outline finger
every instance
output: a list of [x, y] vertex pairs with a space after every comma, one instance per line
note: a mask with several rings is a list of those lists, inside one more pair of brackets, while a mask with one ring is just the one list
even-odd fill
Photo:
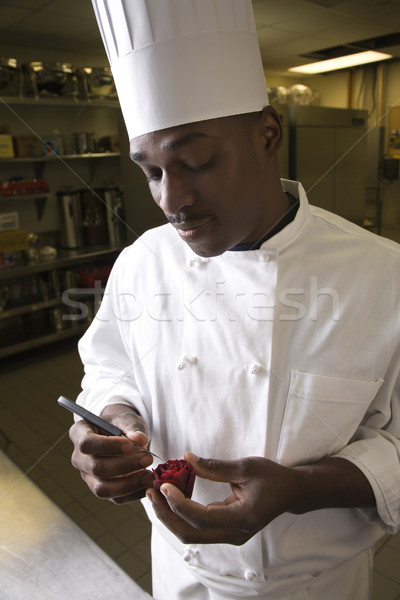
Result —
[[[115, 456], [125, 454], [138, 453], [140, 450], [136, 442], [121, 436], [109, 436], [97, 433], [91, 425], [83, 421], [79, 421], [70, 428], [69, 435], [71, 440], [74, 445], [75, 450], [85, 455], [98, 456]], [[149, 458], [145, 466], [149, 466], [153, 461]], [[149, 456], [145, 448], [143, 446], [142, 456], [145, 452], [148, 457]]]
[[117, 503], [122, 503], [122, 501], [131, 501], [137, 497], [143, 497], [146, 490], [153, 485], [153, 474], [149, 471], [143, 470], [125, 477], [118, 477], [105, 480], [101, 480], [83, 472], [82, 478], [94, 495], [101, 499], [106, 499], [111, 500]]
[[148, 431], [146, 423], [138, 414], [129, 407], [127, 408], [120, 407], [115, 411], [115, 405], [112, 405], [103, 410], [102, 417], [109, 421], [114, 425], [121, 429], [128, 438], [133, 440], [143, 446], [147, 446], [149, 442]]
[[243, 475], [242, 460], [234, 460], [226, 461], [210, 458], [206, 459], [197, 456], [191, 452], [185, 452], [184, 457], [192, 466], [196, 472], [196, 475], [206, 479], [221, 482], [236, 483], [242, 480]]
[[170, 484], [163, 484], [160, 489], [161, 493], [166, 497], [169, 506], [173, 512], [197, 529], [227, 529], [239, 531], [249, 531], [246, 516], [246, 508], [243, 501], [235, 496], [231, 496], [220, 503], [212, 503], [206, 506], [189, 499], [184, 496], [177, 487]]
[[198, 544], [207, 544], [226, 543], [236, 545], [240, 545], [246, 542], [250, 536], [243, 532], [220, 528], [212, 529], [198, 529], [178, 515], [172, 511], [165, 497], [154, 489], [148, 489], [146, 493], [147, 498], [151, 501], [154, 511], [157, 517], [182, 543], [187, 544], [195, 543]]
[[78, 421], [69, 429], [69, 436], [75, 447], [84, 454], [90, 454], [99, 456], [121, 454], [125, 452], [132, 452], [133, 446], [131, 442], [125, 438], [120, 436], [109, 436], [97, 433], [95, 429], [89, 424], [84, 421]]
[[129, 440], [131, 440], [137, 444], [144, 447], [148, 446], [150, 441], [149, 437], [145, 432], [138, 429], [137, 425], [131, 423], [126, 427], [123, 422], [118, 421], [119, 425], [118, 426], [124, 433]]
[[136, 452], [128, 454], [124, 454], [111, 456], [96, 456], [84, 454], [74, 449], [71, 459], [72, 465], [80, 471], [86, 473], [99, 479], [106, 479], [116, 477], [124, 476], [143, 469], [149, 466], [153, 459], [147, 452]]

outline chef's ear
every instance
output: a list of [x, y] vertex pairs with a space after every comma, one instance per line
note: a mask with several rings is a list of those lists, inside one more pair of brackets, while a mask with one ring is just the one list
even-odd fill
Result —
[[283, 132], [281, 119], [279, 115], [273, 107], [269, 105], [264, 108], [261, 115], [261, 123], [262, 131], [265, 147], [269, 150], [277, 152], [282, 144]]

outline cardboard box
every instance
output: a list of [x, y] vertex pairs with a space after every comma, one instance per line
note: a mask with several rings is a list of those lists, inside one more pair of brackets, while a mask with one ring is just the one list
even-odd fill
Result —
[[28, 241], [28, 232], [21, 230], [15, 230], [13, 231], [0, 232], [0, 252], [2, 253], [17, 252], [15, 251], [27, 250], [29, 246]]
[[12, 136], [8, 134], [0, 134], [0, 157], [14, 157], [14, 149], [13, 145]]
[[11, 213], [0, 213], [0, 232], [15, 230], [19, 229], [19, 217], [17, 212], [13, 212]]
[[14, 143], [15, 155], [18, 157], [38, 157], [42, 156], [42, 151], [41, 144], [40, 140], [36, 137], [31, 135], [25, 135], [21, 136], [14, 136]]

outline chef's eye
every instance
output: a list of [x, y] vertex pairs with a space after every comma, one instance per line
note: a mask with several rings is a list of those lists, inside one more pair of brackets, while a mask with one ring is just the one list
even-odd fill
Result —
[[158, 181], [162, 178], [162, 170], [157, 168], [153, 168], [155, 169], [148, 170], [144, 170], [145, 175], [148, 183], [150, 183]]
[[213, 166], [215, 162], [215, 158], [213, 155], [208, 161], [199, 165], [194, 165], [186, 164], [185, 167], [188, 170], [195, 173], [201, 173], [207, 170]]

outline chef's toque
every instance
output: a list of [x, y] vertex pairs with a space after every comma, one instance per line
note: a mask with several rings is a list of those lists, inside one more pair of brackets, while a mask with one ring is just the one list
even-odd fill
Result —
[[112, 71], [122, 111], [130, 139], [151, 132], [175, 126], [209, 119], [259, 111], [269, 102], [254, 21], [251, 0], [92, 0], [98, 23]]

